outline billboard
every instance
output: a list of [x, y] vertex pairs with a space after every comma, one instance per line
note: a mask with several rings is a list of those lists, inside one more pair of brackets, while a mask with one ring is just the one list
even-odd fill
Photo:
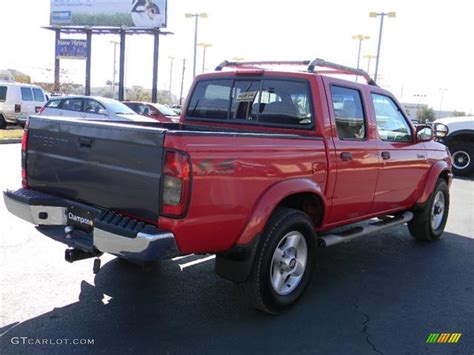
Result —
[[51, 0], [50, 25], [81, 26], [111, 26], [118, 27], [122, 26], [135, 27], [154, 27], [165, 28], [167, 17], [167, 0]]
[[67, 39], [59, 39], [56, 44], [56, 59], [87, 59], [87, 40]]

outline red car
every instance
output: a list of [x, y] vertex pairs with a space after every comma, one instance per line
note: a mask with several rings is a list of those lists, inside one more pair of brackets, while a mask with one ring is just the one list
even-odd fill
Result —
[[129, 101], [123, 102], [123, 103], [137, 113], [137, 114], [152, 118], [164, 123], [175, 123], [179, 122], [179, 116], [177, 113], [167, 106], [155, 103], [141, 102]]
[[[162, 124], [157, 125], [93, 122], [40, 117], [31, 117], [22, 144], [23, 189], [4, 192], [6, 206], [11, 213], [34, 224], [42, 234], [68, 245], [66, 260], [70, 262], [109, 253], [134, 262], [149, 262], [190, 254], [216, 253], [216, 273], [241, 285], [253, 306], [265, 312], [278, 313], [292, 304], [302, 295], [312, 278], [316, 247], [328, 247], [397, 225], [408, 224], [408, 231], [417, 241], [435, 241], [442, 237], [448, 216], [452, 175], [450, 155], [445, 146], [433, 141], [435, 127], [423, 126], [413, 127], [404, 109], [391, 93], [377, 86], [365, 72], [316, 59], [312, 62], [224, 63], [214, 72], [196, 77], [181, 117], [180, 125]], [[328, 74], [362, 75], [369, 84], [339, 79]], [[299, 65], [298, 71], [262, 69], [266, 64]]]

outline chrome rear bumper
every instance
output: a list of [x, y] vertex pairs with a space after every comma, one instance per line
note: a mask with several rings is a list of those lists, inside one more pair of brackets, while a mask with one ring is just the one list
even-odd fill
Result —
[[[162, 259], [168, 259], [180, 255], [173, 233], [161, 230], [151, 225], [147, 225], [141, 222], [106, 211], [35, 191], [24, 189], [16, 191], [4, 191], [4, 198], [5, 204], [9, 212], [22, 219], [37, 226], [39, 231], [49, 237], [75, 248], [81, 249], [89, 252], [93, 250], [112, 254], [136, 261], [152, 261]], [[92, 211], [96, 216], [90, 232], [86, 232], [72, 228], [65, 230], [68, 224], [68, 209], [71, 205]], [[109, 217], [113, 215], [113, 222]]]

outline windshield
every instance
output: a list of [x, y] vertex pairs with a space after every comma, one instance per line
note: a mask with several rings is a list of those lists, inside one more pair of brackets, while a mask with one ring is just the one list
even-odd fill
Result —
[[178, 116], [178, 114], [174, 111], [168, 107], [163, 105], [157, 104], [155, 105], [154, 105], [163, 115], [168, 116]]
[[114, 100], [102, 100], [103, 104], [107, 106], [109, 110], [116, 114], [135, 115], [137, 114], [131, 109], [122, 103], [118, 101]]

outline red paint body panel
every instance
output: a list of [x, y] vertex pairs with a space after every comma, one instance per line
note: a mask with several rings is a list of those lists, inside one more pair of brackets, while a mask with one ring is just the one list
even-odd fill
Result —
[[[160, 227], [172, 230], [183, 253], [194, 252], [222, 251], [231, 247], [248, 226], [258, 203], [271, 187], [283, 181], [300, 178], [308, 179], [318, 185], [321, 195], [326, 184], [327, 170], [326, 149], [323, 140], [316, 139], [243, 138], [245, 137], [233, 138], [208, 135], [185, 136], [174, 136], [170, 134], [166, 136], [165, 147], [186, 151], [190, 155], [192, 163], [192, 188], [190, 206], [187, 216], [181, 220], [171, 220], [160, 217]], [[293, 189], [290, 183], [285, 191], [274, 190], [283, 198]], [[313, 167], [317, 168], [313, 175]]]
[[[205, 132], [169, 131], [165, 139], [165, 148], [183, 150], [189, 154], [192, 164], [192, 190], [188, 213], [183, 219], [159, 218], [159, 226], [174, 233], [182, 254], [226, 251], [236, 244], [246, 244], [262, 232], [268, 219], [275, 208], [284, 198], [292, 194], [304, 192], [311, 193], [318, 197], [324, 206], [322, 221], [316, 230], [326, 230], [384, 214], [406, 210], [423, 201], [429, 196], [439, 175], [446, 170], [450, 173], [450, 157], [443, 145], [433, 142], [423, 143], [417, 142], [413, 125], [413, 143], [384, 142], [379, 137], [376, 125], [371, 93], [380, 93], [395, 98], [386, 91], [376, 87], [303, 72], [258, 71], [252, 74], [258, 77], [277, 77], [305, 79], [309, 82], [316, 119], [316, 128], [308, 130], [263, 127], [254, 125], [205, 122], [186, 119], [186, 108], [182, 113], [181, 124], [198, 126], [229, 130], [246, 130], [254, 132], [246, 135]], [[337, 136], [334, 111], [329, 90], [331, 83], [357, 89], [361, 92], [366, 118], [367, 135], [364, 141], [340, 140]], [[198, 76], [190, 92], [199, 80], [226, 77], [235, 77], [235, 72], [218, 72]], [[340, 157], [343, 152], [352, 152], [352, 161], [343, 161]], [[387, 161], [381, 158], [381, 151], [390, 153], [391, 157]]]

